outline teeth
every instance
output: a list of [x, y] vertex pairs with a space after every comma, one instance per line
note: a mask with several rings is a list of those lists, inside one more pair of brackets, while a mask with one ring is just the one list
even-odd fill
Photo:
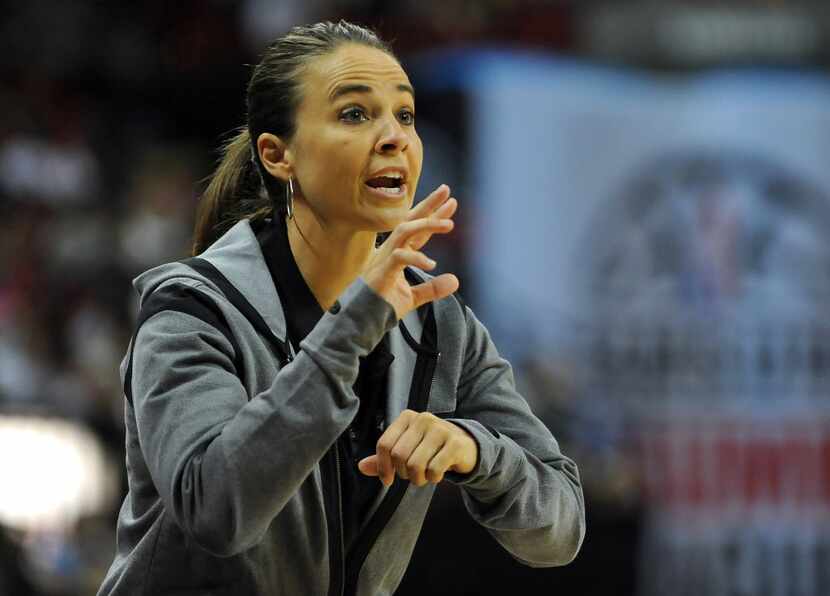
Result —
[[384, 194], [397, 195], [402, 194], [403, 190], [402, 187], [379, 187], [374, 190], [377, 190], [386, 193]]

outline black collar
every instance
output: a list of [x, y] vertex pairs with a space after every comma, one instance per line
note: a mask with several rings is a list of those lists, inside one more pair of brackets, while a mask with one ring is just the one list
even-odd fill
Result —
[[259, 236], [262, 251], [268, 268], [274, 281], [285, 315], [288, 339], [297, 352], [300, 343], [314, 327], [323, 315], [323, 311], [298, 268], [289, 244], [285, 219], [280, 217], [275, 220], [267, 220]]

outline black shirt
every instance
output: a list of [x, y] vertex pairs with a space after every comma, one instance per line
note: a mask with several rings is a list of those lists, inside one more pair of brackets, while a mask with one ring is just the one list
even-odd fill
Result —
[[[338, 439], [341, 456], [340, 474], [343, 517], [344, 543], [347, 554], [381, 488], [380, 479], [363, 475], [356, 466], [359, 460], [375, 453], [377, 441], [382, 434], [387, 396], [388, 369], [394, 359], [389, 348], [388, 336], [384, 336], [372, 352], [360, 360], [358, 378], [353, 388], [360, 401], [359, 410], [349, 427]], [[301, 342], [322, 317], [323, 311], [301, 274], [290, 248], [284, 218], [268, 221], [257, 236], [284, 309], [289, 340], [297, 353]]]

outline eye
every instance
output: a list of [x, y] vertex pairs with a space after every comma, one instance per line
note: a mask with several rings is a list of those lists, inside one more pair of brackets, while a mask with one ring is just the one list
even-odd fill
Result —
[[414, 124], [415, 118], [415, 113], [408, 109], [404, 109], [399, 112], [399, 118], [402, 123], [406, 125], [410, 125]]
[[356, 106], [352, 106], [341, 111], [339, 116], [340, 120], [349, 123], [359, 123], [368, 120], [368, 118], [365, 112], [362, 108]]

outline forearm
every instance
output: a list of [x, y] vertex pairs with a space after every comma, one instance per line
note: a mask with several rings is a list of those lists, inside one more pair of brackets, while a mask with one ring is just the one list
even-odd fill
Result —
[[579, 549], [585, 533], [585, 508], [577, 467], [571, 460], [560, 453], [552, 436], [543, 459], [526, 450], [504, 434], [488, 429], [474, 420], [454, 419], [453, 422], [463, 427], [475, 438], [479, 448], [479, 459], [475, 469], [468, 475], [448, 474], [448, 479], [462, 486], [462, 497], [471, 516], [484, 527], [515, 557], [525, 564], [533, 566], [550, 566], [566, 564], [574, 558]]
[[135, 406], [142, 447], [154, 481], [165, 504], [183, 530], [206, 549], [228, 556], [254, 545], [357, 412], [358, 400], [352, 391], [360, 356], [366, 354], [395, 321], [394, 316], [365, 285], [359, 284], [344, 296], [341, 313], [327, 314], [307, 338], [296, 358], [275, 375], [272, 385], [249, 401], [232, 369], [229, 356], [223, 349], [209, 349], [212, 343], [218, 346], [223, 339], [209, 328], [199, 327], [199, 321], [158, 315], [143, 326], [136, 353], [134, 382]]
[[548, 429], [532, 412], [527, 403], [516, 390], [511, 365], [500, 356], [485, 328], [468, 309], [465, 361], [458, 387], [457, 419], [452, 420], [470, 433], [478, 444], [478, 461], [474, 470], [466, 476], [448, 475], [449, 479], [461, 485], [464, 499], [470, 514], [489, 531], [511, 554], [524, 563], [535, 566], [564, 565], [576, 555], [585, 534], [585, 507], [577, 466], [561, 452], [557, 442]]

